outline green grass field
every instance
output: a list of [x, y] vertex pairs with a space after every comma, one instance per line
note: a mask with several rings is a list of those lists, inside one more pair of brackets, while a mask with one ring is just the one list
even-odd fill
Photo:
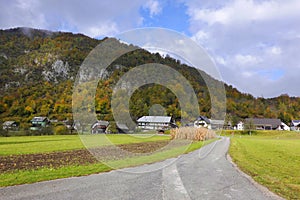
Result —
[[[168, 158], [175, 157], [188, 152], [198, 149], [204, 145], [214, 141], [213, 139], [209, 141], [201, 142], [194, 142], [188, 145], [175, 146], [173, 148], [148, 155], [144, 155], [117, 160], [108, 161], [104, 163], [99, 162], [94, 164], [78, 165], [63, 166], [58, 168], [44, 167], [34, 170], [20, 170], [9, 172], [0, 173], [0, 187], [14, 185], [22, 184], [68, 177], [80, 176], [108, 171], [116, 169], [160, 161]], [[81, 142], [79, 136], [27, 136], [25, 137], [18, 137], [0, 138], [0, 148], [1, 156], [18, 155], [36, 153], [40, 153], [80, 149], [84, 148], [84, 146]], [[127, 135], [106, 135], [113, 144], [123, 144], [143, 142], [166, 140], [170, 140], [169, 136], [134, 135], [134, 137]], [[105, 135], [93, 135], [83, 139], [85, 142], [90, 143], [88, 145], [93, 146], [96, 140], [99, 146], [112, 144], [105, 139]]]
[[293, 132], [267, 131], [263, 131], [251, 136], [236, 135], [231, 138], [230, 154], [236, 164], [246, 173], [250, 175], [258, 182], [267, 187], [272, 191], [287, 199], [296, 199], [300, 197], [300, 133]]
[[62, 135], [40, 136], [31, 136], [9, 137], [0, 137], [0, 156], [13, 155], [25, 154], [40, 153], [81, 149], [86, 148], [82, 142], [82, 139], [88, 147], [96, 146], [95, 147], [114, 144], [124, 144], [155, 141], [164, 140], [168, 140], [171, 138], [168, 136], [155, 136], [138, 134], [132, 135], [122, 134], [116, 134], [108, 135], [101, 134], [97, 135], [89, 135], [85, 136], [71, 135]]

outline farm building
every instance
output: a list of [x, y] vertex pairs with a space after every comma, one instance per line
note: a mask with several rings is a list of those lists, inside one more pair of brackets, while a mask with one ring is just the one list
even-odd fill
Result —
[[291, 130], [300, 131], [300, 120], [292, 120], [291, 125]]
[[19, 123], [18, 123], [14, 121], [5, 121], [2, 126], [3, 128], [3, 130], [18, 130], [19, 126]]
[[49, 126], [50, 122], [50, 120], [46, 117], [35, 117], [31, 120], [31, 124], [32, 124], [30, 128], [30, 130], [40, 130], [41, 128]]
[[218, 130], [223, 128], [227, 129], [231, 128], [231, 123], [228, 123], [226, 127], [225, 128], [224, 120], [211, 120], [213, 119], [210, 120], [211, 124], [211, 129]]
[[107, 128], [109, 124], [109, 122], [107, 121], [100, 120], [98, 121], [97, 121], [92, 125], [91, 130], [92, 134], [103, 133], [105, 133]]
[[194, 127], [201, 128], [199, 127], [203, 127], [206, 128], [211, 129], [211, 122], [207, 117], [203, 116], [199, 116], [194, 122]]
[[287, 125], [284, 124], [280, 119], [264, 118], [247, 118], [245, 121], [245, 128], [248, 128], [246, 127], [253, 129], [251, 128], [258, 130], [286, 130]]
[[165, 130], [170, 128], [173, 126], [171, 122], [171, 117], [167, 116], [143, 116], [137, 120], [138, 124], [138, 128], [142, 129], [143, 130]]

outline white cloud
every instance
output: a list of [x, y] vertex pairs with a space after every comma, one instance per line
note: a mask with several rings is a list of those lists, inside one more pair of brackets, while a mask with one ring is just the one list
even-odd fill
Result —
[[103, 35], [111, 36], [119, 32], [117, 26], [117, 24], [113, 22], [109, 21], [108, 22], [104, 22], [100, 24], [98, 25], [100, 26], [94, 26], [86, 29], [86, 34], [92, 37], [96, 37], [100, 35], [100, 34]]
[[211, 25], [215, 23], [219, 23], [224, 25], [240, 23], [245, 23], [257, 21], [267, 21], [277, 19], [287, 18], [300, 16], [300, 2], [296, 0], [293, 0], [283, 3], [279, 1], [265, 1], [259, 2], [251, 0], [236, 0], [232, 2], [228, 2], [227, 6], [225, 6], [219, 9], [214, 9], [190, 8], [190, 13], [191, 17], [195, 20], [201, 20]]
[[247, 71], [243, 71], [242, 74], [243, 77], [246, 78], [250, 78], [255, 74], [253, 72]]
[[[120, 0], [101, 1], [93, 0], [85, 2], [78, 0], [66, 0], [62, 1], [56, 0], [42, 0], [44, 1], [32, 0], [25, 1], [19, 0], [13, 0], [9, 1], [0, 1], [0, 6], [1, 10], [0, 15], [0, 28], [4, 29], [21, 26], [52, 30], [63, 30], [82, 33], [93, 37], [110, 35], [108, 36], [116, 35], [119, 31], [123, 31], [134, 28], [140, 25], [142, 21], [139, 11], [142, 6], [146, 3], [146, 0], [118, 1]], [[152, 7], [152, 13], [158, 12], [155, 8], [155, 3]]]
[[261, 60], [261, 59], [255, 56], [250, 55], [246, 55], [236, 54], [234, 58], [236, 63], [239, 65], [243, 66], [252, 65], [258, 64]]
[[215, 59], [217, 63], [222, 65], [226, 65], [226, 62], [224, 58], [219, 56], [216, 56]]
[[282, 52], [280, 47], [274, 46], [269, 49], [268, 50], [269, 53], [275, 55], [280, 55]]
[[300, 1], [296, 0], [283, 1], [277, 0], [213, 0], [204, 0], [200, 2], [196, 0], [186, 0], [185, 3], [188, 8], [187, 13], [190, 17], [190, 29], [193, 39], [208, 49], [217, 62], [220, 71], [225, 82], [232, 84], [242, 91], [251, 93], [256, 96], [264, 95], [266, 97], [278, 96], [283, 93], [288, 93], [295, 96], [300, 96], [299, 90], [297, 88], [300, 83], [300, 79], [295, 79], [295, 74], [299, 77], [300, 64], [298, 60], [300, 54], [299, 50], [300, 42], [299, 34], [300, 30]]
[[155, 0], [148, 0], [144, 6], [144, 8], [149, 9], [150, 15], [152, 17], [161, 13], [162, 9], [162, 8], [159, 2]]
[[204, 41], [209, 39], [209, 35], [208, 33], [201, 30], [200, 29], [197, 33], [192, 36], [192, 39], [197, 42], [197, 41], [201, 43], [201, 42], [205, 42]]

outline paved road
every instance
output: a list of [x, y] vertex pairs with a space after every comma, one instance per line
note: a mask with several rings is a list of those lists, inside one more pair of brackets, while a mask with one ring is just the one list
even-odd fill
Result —
[[[132, 168], [128, 168], [122, 171], [116, 171], [88, 176], [63, 179], [10, 187], [0, 188], [0, 199], [4, 200], [15, 199], [29, 200], [42, 199], [56, 200], [71, 199], [133, 199], [147, 199], [151, 200], [158, 199], [172, 199], [176, 200], [187, 199], [248, 199], [275, 199], [267, 193], [264, 193], [238, 172], [226, 158], [226, 153], [229, 146], [229, 138], [222, 138], [221, 140], [206, 146], [200, 150], [181, 156], [177, 159], [169, 159], [165, 161], [149, 165]], [[171, 162], [174, 164], [163, 167]], [[164, 167], [158, 170], [152, 170]]]

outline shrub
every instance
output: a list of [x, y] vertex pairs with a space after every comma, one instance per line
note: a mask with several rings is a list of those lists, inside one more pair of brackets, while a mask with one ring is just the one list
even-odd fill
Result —
[[116, 122], [110, 122], [109, 126], [107, 128], [106, 132], [110, 134], [114, 134], [118, 133], [118, 131], [117, 127]]
[[57, 135], [64, 135], [68, 134], [69, 130], [64, 126], [62, 125], [58, 125], [60, 126], [56, 126], [54, 129], [54, 134]]
[[1, 126], [0, 129], [1, 127], [0, 132], [0, 136], [7, 137], [9, 136], [8, 130], [3, 130], [3, 129]]

